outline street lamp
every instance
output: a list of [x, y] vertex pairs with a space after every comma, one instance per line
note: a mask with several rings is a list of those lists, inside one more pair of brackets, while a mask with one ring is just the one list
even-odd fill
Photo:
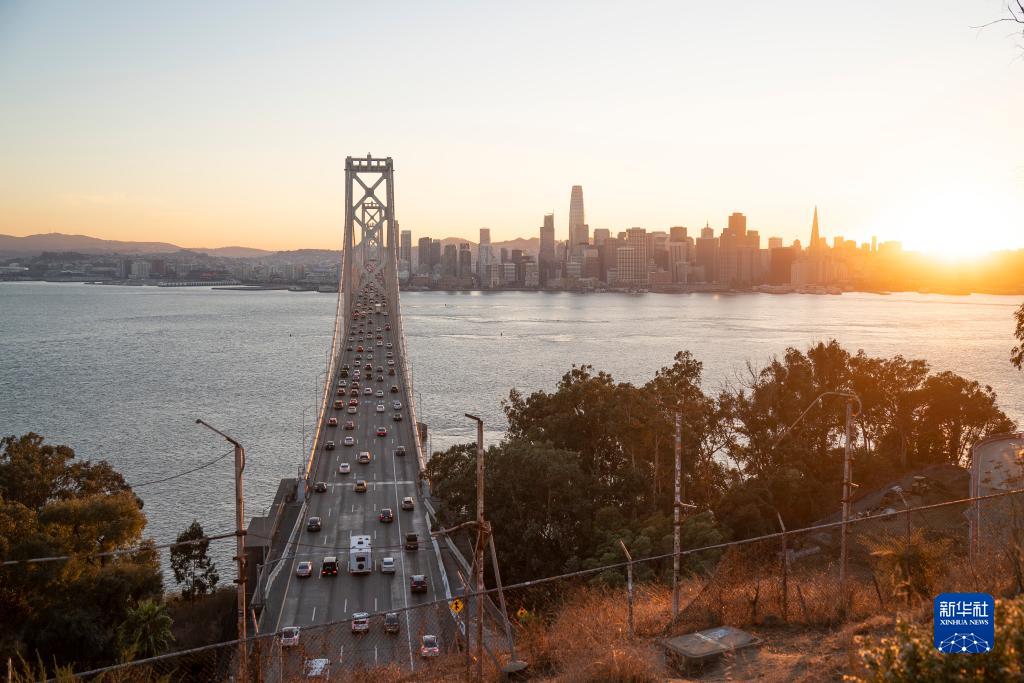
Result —
[[483, 566], [484, 540], [486, 532], [484, 524], [484, 462], [483, 439], [483, 420], [476, 416], [469, 414], [464, 415], [477, 423], [476, 454], [477, 494], [477, 527], [478, 533], [475, 557], [477, 604], [477, 681], [483, 681], [482, 667], [483, 621], [484, 579]]
[[196, 423], [203, 426], [219, 435], [233, 445], [234, 451], [235, 500], [236, 522], [236, 559], [237, 567], [237, 598], [238, 662], [237, 675], [240, 682], [247, 681], [246, 619], [246, 585], [244, 523], [244, 505], [242, 473], [245, 465], [245, 455], [243, 446], [236, 440], [201, 419], [196, 419]]
[[[823, 398], [830, 396], [846, 398], [846, 404], [844, 438], [844, 456], [842, 506], [840, 576], [840, 588], [842, 611], [846, 611], [846, 582], [848, 551], [848, 525], [853, 485], [852, 480], [851, 423], [853, 418], [861, 413], [862, 405], [859, 397], [855, 392], [833, 391], [826, 391], [819, 395], [779, 437], [771, 446], [772, 451], [808, 413], [811, 409], [820, 403]], [[857, 406], [856, 413], [852, 410], [855, 401]]]

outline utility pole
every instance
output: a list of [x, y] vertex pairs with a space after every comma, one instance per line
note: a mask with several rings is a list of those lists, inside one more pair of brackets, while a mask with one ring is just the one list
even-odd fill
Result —
[[235, 501], [236, 515], [236, 553], [235, 560], [237, 564], [237, 629], [238, 633], [237, 676], [239, 683], [248, 682], [247, 667], [247, 652], [246, 631], [247, 625], [245, 548], [243, 479], [242, 474], [245, 464], [245, 455], [243, 446], [236, 440], [200, 419], [196, 419], [196, 423], [201, 425], [221, 436], [234, 446]]
[[842, 612], [845, 616], [847, 604], [846, 584], [847, 576], [848, 544], [848, 524], [852, 494], [851, 429], [851, 424], [853, 413], [853, 399], [847, 396], [845, 416], [845, 436], [843, 476], [842, 511], [840, 562], [840, 583], [841, 607]]
[[675, 468], [674, 491], [674, 515], [673, 562], [672, 615], [673, 623], [678, 620], [680, 603], [679, 577], [680, 569], [681, 537], [681, 509], [682, 505], [681, 482], [681, 412], [677, 410], [675, 414]]
[[633, 593], [633, 562], [630, 554], [623, 541], [619, 538], [619, 542], [627, 559], [627, 617], [628, 635], [631, 640], [634, 636]]
[[483, 438], [483, 422], [481, 418], [465, 413], [465, 417], [475, 421], [477, 425], [477, 442], [476, 463], [477, 485], [477, 541], [474, 561], [476, 577], [477, 635], [477, 681], [483, 681], [483, 617], [484, 613], [483, 604], [485, 587], [484, 582], [484, 547], [487, 531], [484, 519], [484, 461]]

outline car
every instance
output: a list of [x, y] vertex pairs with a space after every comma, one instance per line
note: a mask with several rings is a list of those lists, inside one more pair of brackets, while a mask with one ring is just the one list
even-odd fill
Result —
[[335, 400], [333, 406], [335, 410], [340, 410], [343, 406], [343, 400], [338, 399], [340, 400]]
[[[386, 331], [390, 331], [391, 329], [391, 328], [390, 324], [386, 324], [384, 327], [384, 328]], [[390, 345], [390, 342], [389, 343]], [[389, 347], [390, 349], [390, 346]]]
[[307, 531], [313, 532], [320, 531], [322, 527], [322, 522], [320, 516], [312, 516], [308, 519], [307, 526]]
[[349, 376], [349, 370], [347, 369], [342, 369], [339, 374], [339, 377], [344, 378], [350, 377]]
[[400, 400], [393, 400], [392, 404], [392, 408], [395, 410], [401, 410], [402, 408], [402, 404]]
[[417, 533], [407, 533], [405, 539], [404, 546], [405, 550], [414, 551], [418, 549], [419, 542]]
[[366, 633], [369, 629], [369, 614], [365, 612], [357, 612], [352, 615], [351, 630], [354, 633]]
[[299, 637], [300, 631], [299, 627], [294, 626], [290, 626], [282, 629], [279, 636], [281, 647], [293, 647], [299, 645]]
[[399, 389], [397, 385], [391, 385], [390, 393], [398, 393], [399, 391]]
[[336, 395], [340, 396], [344, 396], [346, 392], [345, 388], [343, 387], [338, 387], [336, 391]]
[[375, 344], [379, 347], [383, 347], [383, 342], [382, 342], [379, 337], [377, 343]]
[[[391, 376], [395, 376], [396, 372], [394, 367], [389, 367], [387, 375]], [[397, 388], [393, 391], [397, 392]]]
[[388, 433], [387, 428], [382, 426], [379, 426], [376, 430], [376, 436], [381, 437], [386, 437]]
[[374, 393], [372, 388], [368, 386], [362, 392], [366, 395], [371, 395]]
[[385, 407], [383, 403], [378, 403], [376, 407], [376, 412], [380, 412], [381, 413], [385, 412]]
[[405, 456], [406, 454], [406, 450], [404, 446], [399, 446], [395, 449], [394, 454], [396, 456]]
[[335, 448], [335, 442], [332, 440], [328, 440], [325, 445], [325, 449], [328, 450], [334, 450]]
[[361, 367], [362, 363], [363, 362], [359, 359], [362, 357], [358, 356], [357, 355], [356, 359], [353, 364], [356, 368]]
[[348, 339], [348, 341], [352, 342], [354, 341], [354, 337], [353, 336], [349, 336]]
[[389, 351], [386, 354], [386, 358], [393, 358], [394, 356], [393, 352]]
[[387, 361], [387, 365], [392, 366], [396, 365], [394, 359], [388, 359]]
[[420, 651], [420, 657], [427, 658], [438, 657], [440, 653], [439, 646], [439, 642], [437, 636], [431, 634], [427, 634], [422, 636]]
[[357, 462], [361, 464], [369, 464], [372, 459], [371, 453], [367, 451], [361, 451], [357, 457]]
[[378, 375], [376, 381], [379, 382], [383, 382], [384, 380], [384, 376], [382, 375]]
[[328, 488], [325, 482], [320, 481], [315, 483], [314, 488], [314, 492], [321, 493], [326, 492]]
[[330, 679], [331, 675], [330, 670], [330, 659], [326, 658], [305, 659], [303, 667], [304, 675], [305, 679]]
[[356, 398], [351, 398], [349, 401], [348, 405], [351, 407], [357, 407], [359, 404], [359, 400]]
[[328, 576], [337, 576], [338, 572], [338, 564], [336, 556], [327, 556], [323, 559], [320, 573], [321, 577]]
[[355, 445], [355, 441], [354, 437], [350, 436], [346, 436], [343, 441], [344, 446], [350, 447]]
[[415, 506], [415, 502], [413, 498], [408, 496], [404, 497], [401, 503], [401, 510], [413, 510]]
[[424, 593], [428, 591], [428, 584], [425, 575], [414, 575], [411, 578], [410, 587], [411, 593]]
[[344, 425], [344, 429], [347, 430], [353, 430], [355, 429], [355, 425], [354, 421], [350, 420], [348, 420]]
[[312, 561], [302, 561], [297, 564], [296, 569], [296, 576], [302, 578], [309, 578], [312, 574]]
[[393, 421], [394, 421], [398, 422], [403, 420], [403, 416], [401, 412], [397, 412], [393, 414]]
[[396, 571], [396, 563], [394, 557], [388, 557], [382, 558], [381, 563], [381, 573], [387, 573], [394, 574]]
[[360, 394], [359, 388], [354, 387], [349, 390], [349, 396], [354, 397], [358, 397]]
[[346, 346], [346, 348], [347, 351], [352, 351], [353, 349], [354, 348], [350, 345]]
[[339, 464], [338, 469], [338, 474], [343, 475], [350, 474], [351, 470], [350, 463], [344, 462]]
[[394, 516], [393, 512], [391, 508], [382, 508], [379, 514], [379, 521], [383, 523], [390, 523], [394, 521]]
[[328, 420], [328, 426], [335, 427], [338, 425], [338, 421], [336, 417], [330, 417]]
[[400, 633], [400, 622], [399, 615], [395, 612], [389, 612], [385, 614], [383, 627], [384, 633]]
[[347, 413], [350, 414], [354, 414], [358, 413], [358, 408], [355, 406], [349, 406], [347, 409]]
[[354, 492], [366, 492], [368, 487], [366, 480], [357, 480], [354, 487]]
[[361, 345], [359, 345], [356, 350], [357, 350], [357, 352], [361, 353], [364, 351], [364, 347]]
[[376, 391], [376, 397], [379, 398], [383, 398], [384, 396], [384, 392], [381, 388]]

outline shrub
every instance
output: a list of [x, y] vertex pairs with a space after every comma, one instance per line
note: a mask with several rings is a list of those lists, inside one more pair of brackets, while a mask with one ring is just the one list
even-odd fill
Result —
[[996, 638], [992, 650], [984, 654], [961, 655], [941, 653], [934, 648], [931, 624], [913, 624], [899, 619], [893, 636], [882, 638], [877, 644], [867, 644], [864, 638], [857, 638], [858, 656], [865, 673], [851, 679], [873, 683], [944, 683], [950, 681], [1001, 681], [1020, 680], [1024, 675], [1024, 596], [1011, 600], [997, 600], [995, 611]]

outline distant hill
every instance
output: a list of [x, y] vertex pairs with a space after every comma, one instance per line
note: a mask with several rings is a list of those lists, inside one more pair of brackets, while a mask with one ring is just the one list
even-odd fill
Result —
[[162, 242], [144, 242], [108, 240], [82, 235], [72, 235], [60, 233], [48, 233], [20, 237], [0, 234], [0, 256], [33, 256], [44, 252], [73, 252], [85, 254], [103, 254], [110, 253], [133, 254], [155, 254], [179, 252], [185, 250], [197, 253], [233, 258], [249, 258], [262, 256], [274, 253], [265, 250], [236, 246], [213, 248], [184, 248], [174, 244]]

